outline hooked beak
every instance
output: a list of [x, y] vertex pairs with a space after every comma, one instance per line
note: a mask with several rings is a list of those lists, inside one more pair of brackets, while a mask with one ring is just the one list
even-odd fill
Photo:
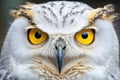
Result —
[[62, 66], [64, 62], [64, 51], [65, 47], [63, 42], [58, 42], [56, 46], [57, 52], [56, 58], [57, 62], [58, 69], [59, 71], [59, 75], [61, 72]]

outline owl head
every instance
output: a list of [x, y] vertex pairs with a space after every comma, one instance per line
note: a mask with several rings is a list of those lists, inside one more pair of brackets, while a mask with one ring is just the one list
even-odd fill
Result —
[[[43, 79], [69, 79], [79, 78], [81, 76], [85, 74], [94, 75], [94, 76], [99, 74], [101, 76], [100, 77], [105, 75], [101, 74], [108, 69], [109, 69], [110, 66], [111, 70], [113, 67], [118, 66], [118, 41], [114, 30], [113, 27], [112, 21], [116, 18], [116, 14], [112, 5], [111, 4], [101, 8], [94, 9], [89, 6], [86, 4], [78, 2], [57, 1], [55, 2], [51, 2], [40, 4], [26, 3], [11, 11], [11, 13], [14, 18], [14, 20], [10, 28], [4, 43], [2, 54], [4, 57], [8, 56], [9, 61], [9, 66], [11, 66], [7, 69], [13, 72], [12, 73], [16, 76], [20, 75], [19, 76], [20, 79], [27, 79], [29, 78], [24, 78], [26, 74], [30, 74], [31, 79], [34, 73], [34, 80], [38, 78], [39, 78], [39, 76], [43, 77]], [[110, 63], [114, 63], [111, 69], [111, 67]]]

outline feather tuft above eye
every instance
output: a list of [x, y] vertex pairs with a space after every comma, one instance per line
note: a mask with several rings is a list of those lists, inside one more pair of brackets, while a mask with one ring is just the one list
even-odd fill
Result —
[[110, 4], [106, 5], [102, 8], [98, 8], [90, 11], [88, 20], [90, 21], [88, 22], [92, 22], [96, 20], [97, 19], [99, 19], [108, 20], [112, 22], [116, 20], [118, 16], [118, 13], [115, 12], [115, 8], [113, 4]]
[[27, 2], [22, 5], [18, 7], [13, 9], [10, 11], [10, 15], [15, 19], [19, 17], [23, 17], [30, 21], [32, 21], [34, 13], [33, 15], [33, 11], [32, 8], [33, 4], [31, 3]]

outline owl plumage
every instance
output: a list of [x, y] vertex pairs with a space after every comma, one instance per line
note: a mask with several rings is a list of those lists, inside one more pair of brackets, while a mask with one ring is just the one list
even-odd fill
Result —
[[11, 13], [15, 20], [13, 22], [9, 30], [3, 45], [0, 62], [0, 80], [120, 80], [119, 57], [119, 47], [118, 40], [116, 34], [114, 30], [112, 21], [114, 21], [117, 16], [112, 5], [111, 4], [101, 8], [94, 9], [86, 4], [80, 2], [58, 1], [51, 2], [41, 4], [27, 3], [22, 5], [11, 11]]

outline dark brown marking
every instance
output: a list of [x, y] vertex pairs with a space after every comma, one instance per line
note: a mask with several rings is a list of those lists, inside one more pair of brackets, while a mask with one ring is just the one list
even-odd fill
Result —
[[50, 4], [52, 8], [53, 7], [55, 6], [55, 3], [52, 3]]
[[111, 73], [111, 77], [114, 78], [114, 77]]
[[44, 14], [44, 18], [47, 19], [45, 20], [52, 24], [52, 20], [51, 20], [46, 16]]
[[71, 25], [74, 21], [74, 20], [73, 18], [70, 22]]
[[31, 21], [32, 21], [32, 17], [28, 16], [27, 13], [22, 13], [18, 15], [26, 18]]
[[34, 26], [35, 25], [37, 25], [35, 23], [30, 21], [29, 23]]
[[42, 8], [47, 9], [49, 12], [50, 10], [50, 12], [52, 15], [56, 20], [57, 22], [57, 17], [51, 8], [44, 6], [42, 6]]
[[61, 7], [59, 12], [61, 16], [63, 10], [65, 6], [65, 4], [63, 3], [61, 3], [62, 7]]
[[7, 72], [4, 77], [3, 80], [7, 80], [7, 78], [9, 74], [8, 72]]

